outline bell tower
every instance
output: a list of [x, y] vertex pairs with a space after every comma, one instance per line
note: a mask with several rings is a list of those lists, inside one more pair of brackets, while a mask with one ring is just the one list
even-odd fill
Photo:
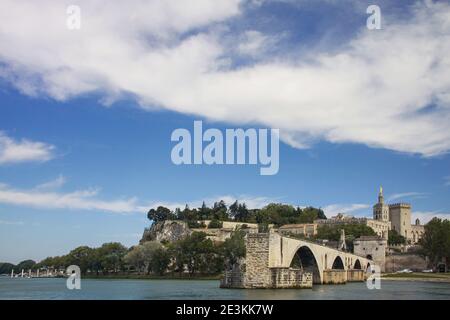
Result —
[[378, 197], [378, 203], [373, 206], [373, 219], [375, 220], [387, 222], [389, 221], [389, 206], [384, 203], [383, 188], [380, 186]]

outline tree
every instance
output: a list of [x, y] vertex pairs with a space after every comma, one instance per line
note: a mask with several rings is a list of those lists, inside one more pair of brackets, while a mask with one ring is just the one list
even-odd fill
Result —
[[43, 268], [47, 269], [50, 268], [54, 268], [58, 269], [61, 268], [65, 268], [70, 265], [68, 261], [68, 260], [67, 256], [58, 256], [54, 257], [48, 257], [41, 261], [36, 265], [36, 268]]
[[398, 233], [397, 231], [393, 229], [388, 231], [388, 244], [391, 245], [396, 245], [405, 244], [406, 242], [406, 238]]
[[236, 220], [240, 221], [247, 222], [247, 221], [249, 217], [249, 212], [245, 203], [241, 204], [239, 204], [236, 216], [235, 217]]
[[240, 230], [236, 230], [238, 231], [233, 232], [230, 238], [226, 239], [222, 246], [222, 251], [224, 258], [225, 263], [228, 269], [231, 269], [233, 265], [235, 265], [241, 258], [245, 257], [246, 253], [246, 249], [244, 237], [246, 233]]
[[307, 207], [302, 210], [299, 221], [301, 223], [312, 223], [315, 221], [313, 220], [322, 219], [326, 219], [326, 217], [322, 209], [318, 209], [313, 207]]
[[121, 244], [116, 242], [112, 242], [110, 243], [106, 243], [101, 246], [98, 250], [99, 258], [102, 269], [107, 272], [111, 271], [116, 272], [120, 270], [123, 266], [123, 259], [127, 252], [127, 248]]
[[154, 209], [150, 209], [147, 216], [149, 220], [151, 220], [155, 222], [167, 220], [175, 217], [168, 208], [161, 206], [159, 206], [156, 210]]
[[207, 207], [204, 201], [203, 200], [202, 206], [199, 210], [199, 218], [202, 220], [208, 220], [210, 217], [211, 213], [211, 209]]
[[218, 201], [220, 202], [215, 202], [212, 211], [212, 217], [213, 219], [217, 219], [223, 221], [229, 220], [229, 217], [227, 207], [224, 201], [222, 200]]
[[238, 214], [238, 210], [239, 206], [237, 199], [233, 204], [229, 206], [229, 210], [231, 218], [235, 219]]
[[216, 219], [212, 219], [214, 220], [211, 220], [208, 226], [208, 228], [213, 229], [215, 229], [222, 228], [223, 224], [222, 222]]
[[33, 260], [25, 260], [21, 262], [17, 265], [17, 268], [19, 271], [24, 270], [26, 271], [32, 269], [36, 266], [36, 262]]
[[151, 272], [159, 274], [163, 274], [167, 268], [170, 261], [170, 257], [167, 252], [167, 251], [159, 242], [155, 241], [149, 241], [134, 247], [125, 255], [124, 260], [126, 263], [134, 267], [140, 273], [143, 269], [147, 274]]
[[340, 225], [322, 225], [318, 227], [316, 238], [319, 239], [325, 239], [333, 241], [340, 241], [341, 230], [343, 229], [347, 238], [352, 239], [358, 238], [362, 236], [377, 236], [373, 229], [363, 224], [342, 224]]
[[169, 252], [163, 247], [161, 247], [156, 249], [153, 253], [150, 263], [149, 267], [152, 272], [156, 274], [163, 275], [164, 273], [167, 269], [169, 265], [171, 258]]
[[124, 262], [129, 265], [134, 267], [137, 272], [139, 273], [143, 270], [145, 266], [145, 262], [143, 254], [143, 249], [142, 245], [138, 245], [131, 248], [131, 249], [124, 257]]
[[183, 272], [186, 268], [190, 275], [197, 273], [212, 273], [219, 272], [222, 264], [223, 264], [223, 259], [218, 250], [211, 240], [206, 238], [206, 234], [202, 232], [194, 232], [184, 239], [173, 243], [170, 247], [170, 251], [173, 258], [176, 271]]
[[10, 263], [0, 263], [0, 275], [3, 274], [10, 274], [13, 269], [16, 269], [15, 265]]
[[450, 220], [442, 220], [438, 218], [434, 218], [425, 225], [425, 232], [422, 238], [419, 243], [422, 245], [424, 254], [429, 257], [431, 263], [435, 266], [443, 259], [448, 259], [450, 256]]
[[144, 243], [141, 247], [143, 260], [144, 262], [146, 272], [149, 273], [151, 270], [150, 266], [154, 257], [154, 255], [157, 250], [162, 248], [162, 245], [157, 241], [149, 241]]
[[75, 265], [79, 266], [82, 273], [86, 273], [87, 270], [92, 268], [93, 266], [94, 268], [93, 259], [93, 249], [89, 247], [85, 246], [81, 246], [71, 251], [67, 256], [68, 263], [71, 265]]

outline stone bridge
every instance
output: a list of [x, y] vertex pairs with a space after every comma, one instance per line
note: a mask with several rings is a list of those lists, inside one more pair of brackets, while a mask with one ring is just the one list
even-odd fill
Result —
[[339, 284], [354, 281], [364, 281], [367, 269], [374, 262], [363, 257], [331, 248], [308, 241], [285, 237], [273, 232], [268, 233], [248, 234], [246, 241], [246, 255], [245, 262], [238, 268], [226, 273], [221, 285], [223, 287], [252, 288], [279, 288], [310, 287], [314, 284]]

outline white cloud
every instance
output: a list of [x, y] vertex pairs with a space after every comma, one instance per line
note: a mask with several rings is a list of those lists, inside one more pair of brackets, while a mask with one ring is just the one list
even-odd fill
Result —
[[54, 157], [53, 152], [55, 148], [54, 146], [41, 142], [37, 142], [24, 139], [20, 140], [15, 140], [9, 137], [4, 133], [0, 131], [0, 165], [5, 164], [19, 163], [23, 162], [38, 161], [48, 161]]
[[127, 214], [130, 213], [145, 213], [151, 208], [155, 208], [159, 206], [164, 206], [174, 210], [177, 208], [183, 209], [187, 203], [192, 208], [197, 208], [202, 206], [204, 200], [206, 205], [211, 206], [217, 201], [224, 200], [227, 205], [231, 205], [236, 199], [241, 203], [245, 202], [249, 208], [261, 208], [270, 203], [275, 202], [279, 202], [279, 198], [273, 198], [258, 196], [242, 195], [238, 196], [226, 195], [214, 197], [209, 197], [202, 200], [193, 200], [185, 202], [170, 202], [156, 201], [144, 202], [140, 201], [135, 197], [124, 199], [103, 200], [98, 197], [99, 193], [99, 189], [94, 189], [80, 190], [72, 192], [61, 192], [49, 191], [48, 189], [56, 186], [56, 182], [62, 180], [58, 178], [54, 181], [28, 190], [19, 190], [11, 187], [5, 184], [0, 183], [0, 203], [5, 204], [19, 206], [30, 207], [38, 209], [60, 209], [79, 210], [98, 211]]
[[268, 47], [274, 46], [278, 40], [276, 37], [270, 37], [258, 31], [252, 30], [248, 30], [239, 38], [241, 38], [237, 48], [239, 54], [244, 55], [250, 56], [255, 58], [260, 57], [270, 48]]
[[391, 201], [399, 199], [408, 199], [414, 198], [412, 199], [422, 198], [426, 197], [428, 195], [427, 193], [417, 192], [407, 192], [405, 193], [400, 193], [394, 194], [388, 197], [388, 201]]
[[338, 213], [342, 213], [347, 214], [356, 212], [370, 207], [370, 205], [364, 204], [330, 204], [332, 205], [328, 205], [323, 208], [322, 209], [327, 217], [329, 218], [338, 214]]
[[419, 219], [421, 224], [425, 224], [431, 220], [432, 218], [437, 217], [437, 218], [450, 220], [450, 213], [447, 213], [439, 211], [413, 211], [412, 214], [412, 224], [414, 224], [416, 219], [418, 218]]
[[[241, 1], [218, 0], [178, 1], [129, 1], [125, 2], [77, 1], [82, 9], [82, 27], [80, 31], [70, 31], [65, 28], [65, 7], [48, 0], [38, 1], [3, 0], [0, 4], [0, 29], [9, 31], [0, 33], [0, 61], [5, 66], [0, 73], [25, 93], [36, 95], [44, 94], [62, 100], [90, 92], [103, 92], [109, 100], [127, 93], [135, 96], [143, 108], [152, 109], [156, 106], [180, 112], [238, 124], [254, 123], [281, 129], [285, 141], [295, 147], [305, 147], [317, 140], [326, 140], [333, 143], [357, 143], [399, 151], [432, 156], [448, 152], [450, 148], [450, 43], [450, 4], [422, 2], [408, 20], [390, 19], [385, 12], [383, 30], [369, 31], [362, 25], [359, 35], [336, 52], [315, 51], [289, 54], [289, 58], [274, 56], [249, 66], [229, 69], [233, 54], [222, 39], [227, 30], [216, 25], [239, 15]], [[256, 50], [266, 35], [258, 34], [249, 44], [250, 52]]]
[[66, 183], [66, 179], [63, 175], [59, 175], [56, 179], [43, 183], [37, 186], [36, 185], [36, 189], [56, 189], [61, 187]]
[[147, 207], [139, 206], [136, 198], [108, 200], [102, 200], [97, 198], [99, 190], [95, 189], [81, 190], [67, 193], [46, 191], [34, 189], [30, 190], [18, 190], [1, 184], [0, 189], [0, 203], [19, 206], [31, 207], [39, 209], [60, 209], [83, 210], [92, 210], [109, 212], [114, 213], [127, 213], [146, 212]]

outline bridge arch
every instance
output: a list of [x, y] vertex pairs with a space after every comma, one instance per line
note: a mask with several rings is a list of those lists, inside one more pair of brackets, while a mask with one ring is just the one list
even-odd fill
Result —
[[290, 267], [294, 268], [298, 268], [303, 270], [306, 272], [312, 273], [313, 277], [313, 283], [321, 283], [321, 275], [317, 259], [312, 250], [307, 246], [300, 246], [296, 251], [290, 263]]
[[362, 269], [361, 267], [361, 263], [360, 263], [359, 259], [357, 259], [354, 264], [353, 269], [360, 269], [358, 270]]
[[340, 269], [344, 270], [345, 268], [342, 258], [340, 256], [336, 256], [336, 257], [333, 263], [332, 268], [333, 269]]

